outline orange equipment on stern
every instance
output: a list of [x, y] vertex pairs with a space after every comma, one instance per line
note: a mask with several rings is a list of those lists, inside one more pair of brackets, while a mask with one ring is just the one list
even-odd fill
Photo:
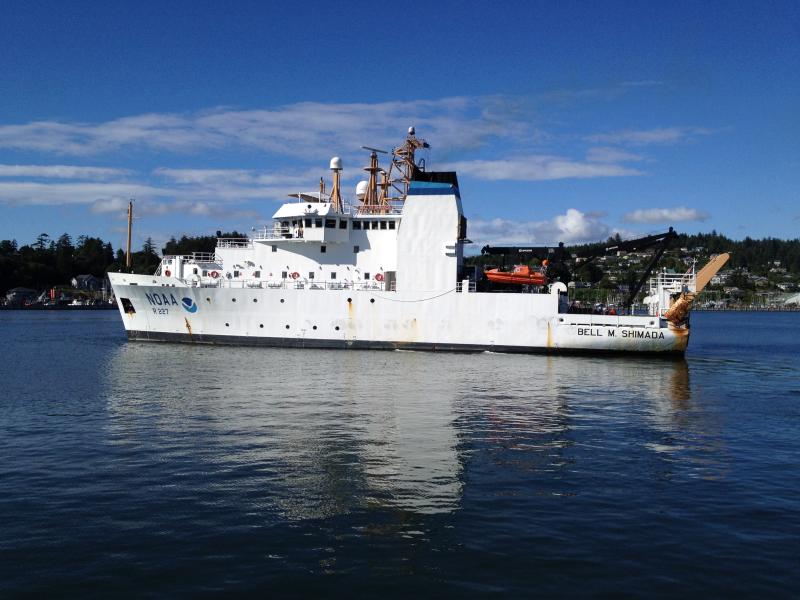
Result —
[[526, 265], [516, 265], [512, 271], [503, 271], [498, 268], [485, 271], [486, 278], [491, 281], [497, 283], [525, 285], [545, 285], [547, 281], [544, 273], [532, 269]]

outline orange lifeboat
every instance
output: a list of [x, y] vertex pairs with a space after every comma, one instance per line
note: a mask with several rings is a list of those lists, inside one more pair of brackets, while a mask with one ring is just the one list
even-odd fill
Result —
[[525, 285], [545, 285], [547, 280], [544, 273], [532, 269], [528, 266], [524, 265], [516, 265], [512, 271], [503, 271], [498, 268], [485, 271], [486, 277], [491, 281], [497, 283]]

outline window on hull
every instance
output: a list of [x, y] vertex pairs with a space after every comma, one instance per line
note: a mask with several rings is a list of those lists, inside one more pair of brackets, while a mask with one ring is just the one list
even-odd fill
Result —
[[126, 314], [135, 314], [136, 312], [133, 306], [131, 301], [127, 298], [119, 298], [122, 305], [123, 309]]

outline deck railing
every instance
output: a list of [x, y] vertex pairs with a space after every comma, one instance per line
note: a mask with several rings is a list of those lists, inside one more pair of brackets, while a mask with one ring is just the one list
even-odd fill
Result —
[[217, 248], [246, 248], [252, 246], [252, 240], [248, 238], [217, 238]]
[[265, 228], [257, 232], [253, 237], [253, 239], [260, 240], [273, 240], [290, 238], [293, 235], [290, 227], [284, 227], [276, 225], [271, 228]]
[[213, 281], [205, 281], [187, 280], [188, 284], [193, 287], [245, 289], [302, 289], [319, 291], [328, 290], [382, 291], [395, 291], [393, 285], [389, 288], [382, 282], [323, 281], [319, 280], [291, 280], [291, 279], [271, 281], [233, 278], [235, 279], [225, 279], [221, 278]]

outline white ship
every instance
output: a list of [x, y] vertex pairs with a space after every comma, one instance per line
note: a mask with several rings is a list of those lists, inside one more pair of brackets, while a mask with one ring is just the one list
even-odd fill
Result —
[[388, 171], [378, 165], [378, 150], [372, 149], [367, 181], [359, 183], [354, 202], [343, 201], [340, 183], [341, 159], [332, 158], [333, 184], [329, 192], [321, 181], [319, 191], [297, 194], [274, 213], [271, 224], [244, 239], [219, 239], [214, 253], [164, 257], [154, 275], [108, 273], [128, 336], [133, 340], [296, 347], [519, 352], [639, 352], [679, 354], [686, 350], [690, 334], [689, 313], [693, 299], [729, 257], [721, 255], [696, 274], [693, 269], [684, 275], [658, 273], [649, 281], [648, 315], [575, 313], [565, 283], [534, 280], [542, 285], [518, 285], [514, 292], [480, 289], [464, 264], [464, 247], [469, 241], [455, 172], [426, 172], [415, 163], [415, 151], [428, 145], [410, 130], [403, 144], [390, 152]]

